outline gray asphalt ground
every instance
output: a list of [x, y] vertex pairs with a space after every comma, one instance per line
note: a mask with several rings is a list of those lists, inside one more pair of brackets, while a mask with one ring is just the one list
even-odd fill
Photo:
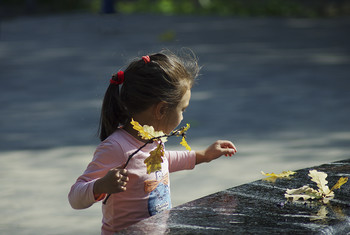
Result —
[[[217, 139], [230, 139], [238, 146], [239, 153], [233, 158], [222, 158], [209, 164], [200, 165], [194, 170], [172, 174], [172, 195], [174, 206], [223, 189], [261, 178], [260, 171], [279, 173], [284, 170], [293, 170], [349, 158], [350, 142], [350, 43], [350, 19], [223, 18], [216, 17], [134, 15], [93, 15], [75, 14], [8, 19], [0, 21], [0, 185], [0, 209], [2, 216], [0, 223], [0, 234], [99, 234], [101, 216], [100, 205], [95, 205], [86, 210], [76, 211], [70, 208], [67, 199], [69, 188], [83, 171], [90, 160], [98, 140], [96, 136], [101, 102], [111, 74], [116, 72], [133, 58], [168, 48], [176, 51], [183, 47], [191, 48], [199, 58], [199, 63], [203, 66], [198, 83], [194, 88], [190, 106], [185, 114], [184, 123], [191, 123], [191, 128], [188, 133], [188, 141], [193, 149], [204, 148]], [[167, 149], [182, 149], [174, 138], [168, 145]]]

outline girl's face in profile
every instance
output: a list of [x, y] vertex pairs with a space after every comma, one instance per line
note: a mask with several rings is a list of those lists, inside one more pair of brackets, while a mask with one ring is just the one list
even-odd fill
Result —
[[172, 131], [180, 124], [183, 119], [183, 113], [188, 106], [189, 106], [189, 102], [191, 97], [191, 91], [189, 88], [185, 93], [178, 105], [174, 108], [169, 110], [167, 115], [164, 117], [164, 121], [162, 123], [161, 130], [166, 133], [168, 134]]

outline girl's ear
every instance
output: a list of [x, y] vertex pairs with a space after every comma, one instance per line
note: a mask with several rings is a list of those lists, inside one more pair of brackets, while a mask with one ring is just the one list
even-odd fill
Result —
[[169, 105], [165, 102], [162, 101], [158, 103], [155, 107], [155, 116], [157, 120], [160, 120], [165, 117], [167, 113], [168, 106]]

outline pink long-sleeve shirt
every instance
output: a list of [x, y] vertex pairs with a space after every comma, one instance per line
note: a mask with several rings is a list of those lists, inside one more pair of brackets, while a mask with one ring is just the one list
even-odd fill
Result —
[[[167, 209], [171, 209], [170, 190], [169, 173], [181, 170], [190, 169], [194, 168], [196, 160], [195, 152], [181, 151], [165, 151], [165, 157], [163, 157], [162, 170], [147, 175], [147, 168], [144, 161], [149, 155], [150, 151], [156, 148], [156, 143], [147, 145], [132, 158], [127, 166], [129, 181], [125, 192], [112, 194], [108, 200], [106, 205], [102, 204], [103, 217], [102, 222], [102, 234], [107, 235], [111, 234], [139, 221]], [[83, 174], [77, 179], [76, 183], [72, 186], [68, 196], [71, 206], [75, 209], [83, 209], [89, 207], [102, 198], [97, 199], [93, 192], [93, 186], [96, 180], [106, 175], [109, 170], [116, 167], [121, 166], [127, 161], [128, 156], [144, 144], [122, 129], [118, 129], [98, 146], [94, 154], [93, 160], [89, 164]]]

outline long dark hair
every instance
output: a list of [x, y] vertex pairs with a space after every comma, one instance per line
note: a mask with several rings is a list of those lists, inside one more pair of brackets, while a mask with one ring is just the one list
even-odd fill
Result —
[[[119, 127], [129, 122], [133, 114], [143, 111], [153, 105], [162, 101], [167, 103], [169, 108], [176, 107], [182, 98], [187, 89], [191, 88], [199, 72], [199, 68], [196, 57], [192, 51], [181, 51], [181, 57], [174, 54], [167, 50], [155, 54], [149, 55], [151, 61], [147, 63], [142, 59], [138, 58], [131, 62], [124, 72], [125, 79], [120, 89], [120, 85], [110, 84], [105, 94], [102, 107], [99, 130], [99, 136], [101, 141], [105, 140], [111, 134]], [[114, 75], [112, 79], [117, 78]]]

